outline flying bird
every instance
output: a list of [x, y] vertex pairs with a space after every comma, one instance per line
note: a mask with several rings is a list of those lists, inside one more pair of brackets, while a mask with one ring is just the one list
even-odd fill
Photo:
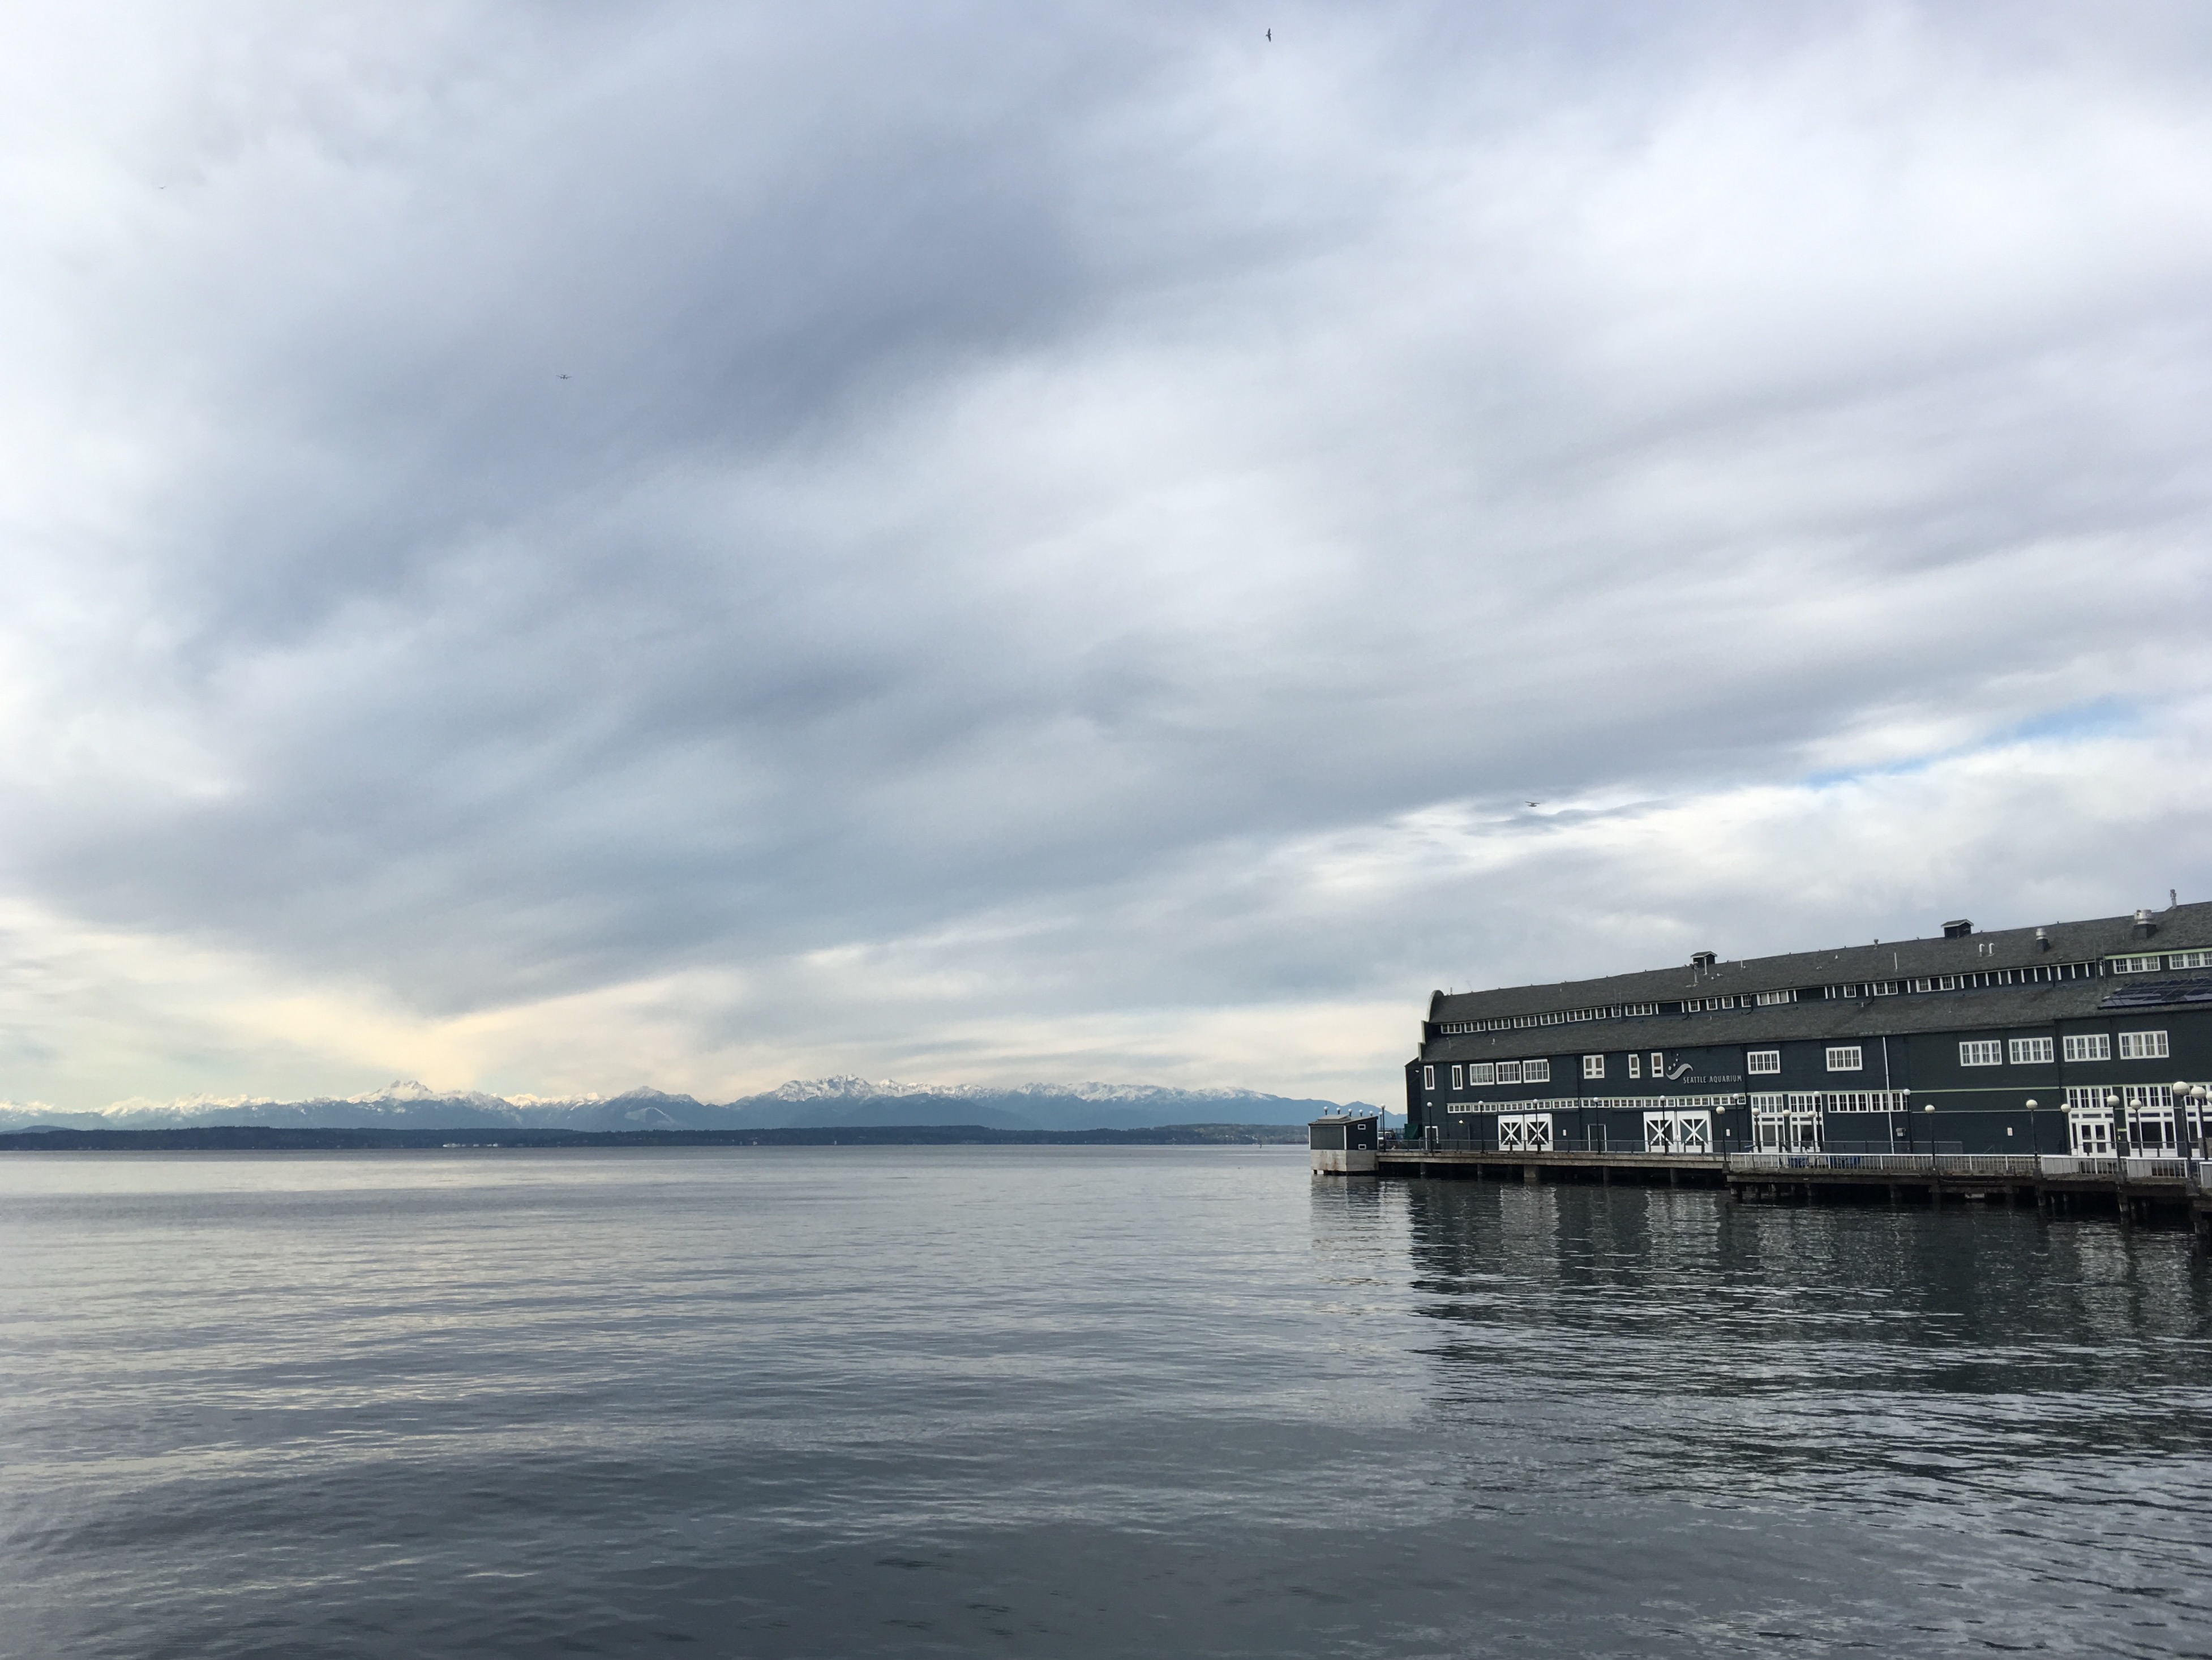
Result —
[[1266, 37], [1268, 41], [1272, 43], [1272, 28], [1270, 26], [1266, 32]]
[[1540, 801], [1531, 800], [1527, 803], [1528, 807], [1534, 808], [1541, 805]]
[[556, 378], [565, 380], [570, 378], [569, 374], [564, 373], [559, 374]]

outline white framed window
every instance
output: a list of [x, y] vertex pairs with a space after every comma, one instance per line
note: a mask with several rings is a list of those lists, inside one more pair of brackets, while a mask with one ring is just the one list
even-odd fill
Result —
[[1797, 1000], [1798, 994], [1795, 989], [1761, 992], [1757, 994], [1756, 1002], [1759, 1006], [1769, 1006], [1793, 1003]]
[[1495, 1082], [1499, 1084], [1517, 1083], [1522, 1080], [1522, 1064], [1519, 1062], [1499, 1062], [1495, 1065]]
[[2008, 1048], [2008, 1058], [2011, 1065], [2049, 1063], [2053, 1058], [2053, 1039], [2048, 1037], [2009, 1039]]
[[1462, 1087], [1462, 1067], [1455, 1064], [1452, 1067], [1450, 1085], [1455, 1091]]
[[2063, 1039], [2063, 1056], [2069, 1062], [2108, 1061], [2111, 1057], [2111, 1039], [2106, 1034], [2069, 1035]]
[[1606, 1074], [1606, 1057], [1602, 1055], [1587, 1055], [1583, 1057], [1583, 1077], [1587, 1079], [1602, 1079]]
[[1532, 1083], [1550, 1081], [1549, 1059], [1528, 1061], [1522, 1063], [1522, 1081]]
[[1649, 1057], [1650, 1074], [1655, 1079], [1664, 1075], [1665, 1067], [1663, 1052], [1654, 1051], [1650, 1053]]
[[1470, 1086], [1487, 1085], [1493, 1082], [1495, 1068], [1492, 1063], [1470, 1063], [1468, 1068], [1468, 1080]]
[[1959, 1046], [1960, 1065], [1966, 1067], [1995, 1066], [2002, 1064], [2004, 1046], [1997, 1040], [1961, 1042]]
[[1778, 1073], [1781, 1071], [1779, 1050], [1753, 1050], [1747, 1053], [1747, 1072], [1753, 1074]]
[[2165, 959], [2169, 970], [2181, 970], [2212, 967], [2212, 952], [2199, 952], [2169, 953]]
[[1935, 990], [1935, 982], [1932, 976], [1914, 977], [1910, 982], [1910, 988], [1915, 993], [1927, 993]]
[[[1902, 1091], [1827, 1091], [1823, 1098], [1826, 1110], [1831, 1112], [1850, 1113], [1875, 1113], [1900, 1112], [1907, 1110], [1908, 1092]], [[1792, 1096], [1793, 1103], [1801, 1098]]]
[[1898, 994], [1899, 984], [1895, 982], [1871, 982], [1868, 988], [1871, 994], [1877, 997]]
[[1946, 991], [1960, 989], [1960, 976], [1954, 974], [1940, 976], [1938, 979], [1938, 989]]
[[1854, 1045], [1829, 1047], [1826, 1052], [1826, 1070], [1832, 1072], [1853, 1072], [1863, 1070], [1863, 1047]]
[[2119, 1055], [2121, 1059], [2138, 1060], [2166, 1058], [2169, 1055], [2167, 1033], [2162, 1030], [2119, 1033]]
[[1424, 1087], [1432, 1091], [1436, 1086], [1437, 1074], [1435, 1065], [1425, 1065], [1424, 1073]]
[[2132, 955], [2118, 957], [2111, 959], [2111, 970], [2116, 974], [2125, 974], [2157, 971], [2161, 965], [2161, 958], [2156, 955]]
[[2066, 1104], [2069, 1111], [2104, 1111], [2108, 1110], [2106, 1089], [2101, 1086], [2068, 1086], [2065, 1091]]

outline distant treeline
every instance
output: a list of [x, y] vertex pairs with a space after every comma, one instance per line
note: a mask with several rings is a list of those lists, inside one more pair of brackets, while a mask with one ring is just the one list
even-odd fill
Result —
[[462, 1147], [550, 1148], [745, 1146], [1043, 1145], [1189, 1146], [1304, 1143], [1307, 1132], [1302, 1125], [1196, 1124], [1121, 1129], [1030, 1131], [966, 1125], [760, 1128], [734, 1131], [686, 1130], [601, 1132], [522, 1128], [424, 1129], [206, 1126], [152, 1130], [35, 1129], [0, 1134], [0, 1151], [303, 1151]]

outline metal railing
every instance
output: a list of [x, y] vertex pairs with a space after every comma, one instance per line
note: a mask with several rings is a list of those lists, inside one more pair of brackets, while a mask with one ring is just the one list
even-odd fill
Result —
[[2212, 1188], [2212, 1161], [2191, 1161], [2169, 1157], [2090, 1158], [2052, 1155], [1877, 1154], [1756, 1152], [1729, 1153], [1726, 1165], [1730, 1171], [1744, 1173], [1831, 1171], [2029, 1181], [2039, 1178], [2179, 1183]]
[[1730, 1153], [1728, 1157], [1728, 1167], [1732, 1171], [1848, 1171], [1908, 1174], [1929, 1174], [1935, 1172], [1936, 1156], [1928, 1154], [1795, 1152], [1769, 1152]]
[[2179, 1157], [2151, 1157], [2130, 1156], [2124, 1160], [2127, 1179], [2131, 1180], [2162, 1180], [2182, 1181], [2185, 1179], [2187, 1161]]
[[1622, 1147], [1577, 1146], [1567, 1142], [1554, 1147], [1501, 1148], [1494, 1145], [1425, 1141], [1386, 1133], [1379, 1150], [1404, 1155], [1469, 1153], [1534, 1160], [1601, 1152], [1614, 1157], [1637, 1154], [1723, 1164], [1730, 1173], [1832, 1172], [2027, 1182], [2040, 1179], [2179, 1184], [2193, 1193], [2212, 1194], [2212, 1159], [2171, 1156], [2089, 1157], [2061, 1155], [1747, 1151], [1715, 1154]]
[[2005, 1155], [1938, 1155], [1935, 1160], [1938, 1174], [1946, 1176], [1993, 1177], [2012, 1179], [2033, 1179], [2039, 1173], [2038, 1156], [2031, 1154]]
[[2046, 1177], [2097, 1178], [2117, 1179], [2119, 1174], [2119, 1159], [2111, 1157], [2076, 1157], [2045, 1155], [2039, 1161], [2039, 1173]]

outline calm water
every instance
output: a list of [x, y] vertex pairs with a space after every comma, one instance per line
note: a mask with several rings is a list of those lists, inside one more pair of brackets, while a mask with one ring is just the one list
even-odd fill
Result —
[[1664, 1190], [1314, 1182], [1298, 1150], [820, 1150], [0, 1158], [0, 1645], [20, 1655], [1024, 1654], [1343, 1655], [1819, 1653], [1837, 1650], [2212, 1653], [2212, 1287], [2184, 1235], [2008, 1213], [1765, 1209]]

